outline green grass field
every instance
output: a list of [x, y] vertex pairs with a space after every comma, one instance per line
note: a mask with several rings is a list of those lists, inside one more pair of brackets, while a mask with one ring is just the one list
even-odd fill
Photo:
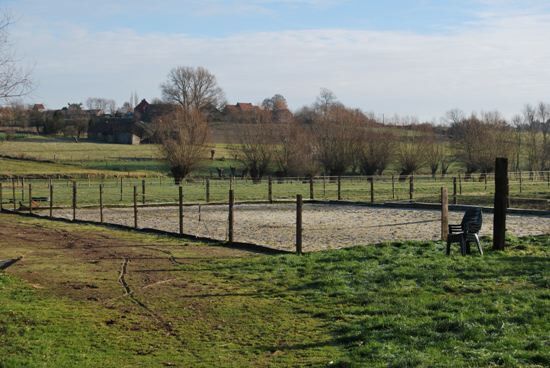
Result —
[[[54, 172], [70, 175], [79, 170], [87, 171], [92, 174], [110, 176], [136, 172], [143, 176], [150, 175], [167, 175], [170, 169], [161, 158], [161, 153], [158, 145], [149, 144], [145, 145], [125, 145], [89, 142], [85, 140], [77, 143], [70, 139], [33, 136], [26, 136], [17, 140], [0, 142], [0, 155], [27, 160], [37, 160], [50, 162], [41, 162], [35, 165], [27, 164], [25, 168], [21, 169], [12, 165], [3, 165], [1, 175], [25, 175], [29, 176], [50, 175]], [[209, 175], [211, 171], [215, 173], [218, 167], [228, 172], [230, 166], [241, 168], [242, 164], [235, 160], [231, 145], [215, 144], [210, 148], [215, 150], [215, 160], [210, 160], [209, 148], [203, 161], [194, 175]]]
[[[99, 205], [99, 185], [104, 184], [103, 204], [108, 205], [133, 205], [133, 187], [137, 186], [137, 199], [140, 205], [143, 201], [142, 184], [145, 180], [145, 204], [166, 203], [177, 203], [179, 190], [171, 178], [160, 176], [144, 178], [122, 178], [114, 179], [77, 179], [77, 201], [79, 206]], [[510, 177], [511, 207], [549, 209], [550, 187], [546, 178], [538, 176], [532, 180], [522, 178], [521, 189], [518, 178]], [[488, 180], [487, 185], [476, 178], [457, 182], [457, 203], [492, 206], [494, 185], [492, 176]], [[440, 199], [440, 188], [445, 186], [448, 190], [450, 203], [452, 203], [453, 177], [433, 178], [427, 176], [415, 176], [413, 199], [419, 202], [438, 203]], [[374, 203], [381, 203], [391, 201], [409, 201], [410, 180], [400, 181], [395, 178], [392, 186], [391, 176], [375, 177], [374, 184]], [[310, 197], [310, 186], [308, 180], [290, 179], [280, 180], [272, 179], [272, 200], [294, 200], [297, 194], [301, 194], [305, 200]], [[235, 179], [232, 186], [237, 201], [268, 200], [269, 185], [267, 179], [255, 184], [250, 180]], [[370, 183], [363, 177], [346, 177], [341, 179], [341, 200], [370, 202]], [[28, 203], [28, 183], [32, 184], [32, 196], [49, 198], [49, 181], [45, 179], [34, 179], [16, 182], [16, 202]], [[314, 199], [327, 200], [338, 200], [338, 186], [336, 177], [332, 179], [319, 177], [314, 180], [313, 191]], [[183, 182], [184, 203], [206, 202], [206, 183], [202, 178]], [[69, 206], [72, 202], [72, 182], [68, 179], [52, 180], [54, 188], [54, 206]], [[210, 202], [227, 202], [230, 181], [213, 179], [210, 182]], [[13, 200], [12, 181], [8, 179], [3, 181], [2, 194], [3, 202], [7, 205]]]
[[[546, 367], [550, 365], [548, 303], [550, 299], [549, 236], [509, 239], [507, 251], [493, 252], [485, 239], [486, 256], [444, 256], [444, 244], [437, 242], [415, 242], [372, 245], [305, 255], [263, 256], [149, 235], [0, 215], [2, 250], [5, 257], [23, 255], [23, 260], [0, 275], [0, 367], [118, 367], [125, 366], [264, 367], [312, 366], [325, 367]], [[132, 296], [124, 295], [119, 276], [123, 259], [129, 260], [125, 275]]]

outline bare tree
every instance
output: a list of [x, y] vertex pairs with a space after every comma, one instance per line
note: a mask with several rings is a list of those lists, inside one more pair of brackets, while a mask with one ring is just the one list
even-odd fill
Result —
[[193, 110], [178, 109], [173, 112], [156, 119], [154, 123], [160, 142], [161, 151], [169, 165], [176, 184], [180, 184], [183, 179], [196, 168], [197, 164], [206, 156], [208, 136], [208, 126], [204, 117], [200, 112]]
[[315, 109], [319, 111], [320, 113], [325, 114], [328, 112], [331, 106], [337, 103], [337, 99], [335, 94], [330, 90], [326, 88], [321, 88], [319, 96], [316, 99], [316, 101], [314, 105]]
[[114, 114], [116, 111], [116, 104], [115, 100], [111, 99], [104, 98], [98, 97], [89, 97], [86, 101], [86, 107], [91, 110], [100, 110], [108, 114]]
[[453, 123], [451, 127], [451, 133], [458, 159], [464, 163], [468, 175], [477, 171], [484, 173], [492, 172], [494, 168], [494, 163], [495, 157], [508, 157], [512, 158], [515, 144], [510, 127], [498, 112], [482, 113], [481, 119], [474, 114], [469, 117], [457, 123]]
[[318, 153], [318, 159], [326, 174], [333, 176], [343, 175], [346, 171], [353, 163], [354, 158], [357, 154], [359, 136], [356, 129], [360, 126], [362, 117], [354, 110], [345, 108], [343, 105], [337, 104], [331, 106], [324, 114], [318, 116], [312, 128], [315, 134], [316, 149]]
[[267, 172], [274, 159], [274, 155], [275, 149], [273, 128], [272, 124], [262, 123], [254, 124], [242, 124], [240, 132], [240, 143], [237, 148], [239, 158], [248, 171], [251, 177], [255, 181], [259, 181]]
[[274, 151], [274, 159], [278, 169], [279, 176], [307, 176], [311, 177], [319, 174], [319, 166], [317, 159], [313, 135], [309, 127], [304, 127], [294, 123], [287, 123], [279, 128], [278, 133], [279, 137], [278, 142], [279, 142]]
[[0, 16], [0, 100], [5, 100], [16, 97], [20, 97], [28, 93], [32, 87], [32, 83], [30, 77], [30, 71], [22, 69], [18, 64], [18, 61], [11, 47], [9, 40], [9, 28], [12, 23], [12, 19], [8, 13], [2, 13]]
[[381, 175], [390, 163], [395, 145], [395, 136], [391, 133], [383, 131], [378, 131], [374, 129], [367, 129], [361, 127], [358, 132], [358, 147], [357, 156], [359, 165], [362, 173], [366, 175]]
[[[427, 137], [425, 137], [426, 141], [425, 143], [426, 153], [426, 159], [427, 163], [430, 168], [430, 171], [433, 178], [435, 177], [439, 168], [443, 168], [447, 162], [444, 161], [446, 155], [444, 147], [441, 142], [438, 141], [434, 133], [429, 133]], [[448, 168], [448, 165], [445, 167]]]
[[409, 175], [417, 173], [421, 168], [425, 166], [427, 162], [426, 143], [423, 137], [417, 132], [412, 131], [398, 143], [396, 151], [396, 161], [400, 174], [400, 178], [403, 179]]
[[220, 107], [224, 101], [224, 95], [222, 89], [217, 85], [216, 77], [205, 68], [201, 67], [196, 68], [180, 66], [172, 69], [169, 73], [167, 81], [161, 85], [162, 94], [165, 101], [178, 104], [183, 108], [187, 110], [202, 110], [212, 106]]

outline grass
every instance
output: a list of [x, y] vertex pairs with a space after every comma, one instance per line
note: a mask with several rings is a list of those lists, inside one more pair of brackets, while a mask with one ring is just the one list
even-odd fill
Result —
[[[444, 245], [438, 242], [397, 242], [303, 255], [265, 256], [239, 255], [216, 257], [217, 248], [131, 232], [117, 232], [96, 227], [50, 223], [40, 220], [0, 216], [3, 226], [19, 227], [21, 234], [29, 234], [29, 241], [18, 235], [3, 251], [25, 253], [28, 260], [12, 269], [18, 277], [0, 273], [0, 367], [39, 366], [49, 367], [80, 366], [225, 366], [422, 367], [428, 366], [455, 367], [542, 367], [550, 365], [548, 330], [550, 326], [548, 315], [550, 270], [548, 266], [550, 235], [510, 240], [506, 252], [491, 251], [485, 239], [486, 256], [444, 256]], [[173, 334], [167, 335], [130, 301], [118, 298], [114, 303], [96, 302], [88, 296], [117, 296], [116, 271], [120, 264], [96, 253], [106, 249], [105, 257], [121, 248], [126, 256], [145, 255], [141, 243], [171, 250], [184, 263], [167, 267], [148, 259], [142, 272], [134, 259], [130, 283], [135, 287], [142, 279], [179, 276], [183, 281], [160, 290], [151, 289], [134, 294], [172, 323]], [[70, 247], [55, 249], [48, 233], [71, 233]], [[67, 279], [95, 284], [96, 290], [71, 289]], [[34, 243], [34, 231], [41, 231], [42, 243]], [[40, 287], [25, 279], [37, 280], [46, 287]], [[145, 269], [159, 269], [150, 274]]]
[[[149, 144], [145, 145], [129, 145], [100, 143], [83, 140], [77, 143], [67, 138], [60, 138], [29, 136], [24, 139], [19, 139], [11, 141], [0, 142], [0, 155], [28, 160], [49, 161], [35, 166], [25, 167], [26, 171], [7, 168], [5, 174], [22, 175], [47, 175], [56, 169], [61, 169], [61, 173], [69, 174], [75, 171], [74, 166], [78, 166], [80, 170], [84, 169], [98, 171], [107, 176], [116, 176], [113, 171], [132, 172], [138, 171], [144, 174], [165, 175], [169, 171], [167, 165], [162, 159], [158, 145]], [[234, 160], [231, 145], [215, 144], [212, 148], [216, 151], [214, 160], [209, 160], [210, 155], [209, 151], [195, 175], [208, 175], [211, 171], [215, 173], [218, 167], [229, 173], [229, 166], [240, 167], [240, 163]], [[51, 163], [59, 164], [54, 167]]]
[[[149, 204], [160, 203], [176, 203], [178, 199], [178, 189], [171, 178], [161, 177], [151, 178], [124, 178], [121, 195], [120, 179], [78, 179], [78, 205], [99, 205], [99, 184], [104, 183], [104, 205], [129, 205], [133, 203], [133, 185], [137, 186], [139, 204], [142, 200], [142, 179], [146, 182], [145, 202]], [[549, 184], [539, 178], [533, 181], [524, 180], [520, 191], [518, 180], [511, 178], [510, 183], [511, 207], [549, 209], [546, 200], [550, 199]], [[440, 187], [447, 187], [449, 195], [449, 200], [452, 204], [453, 181], [451, 177], [433, 179], [429, 177], [415, 177], [414, 192], [414, 200], [421, 202], [439, 203]], [[486, 188], [484, 183], [477, 180], [470, 180], [461, 182], [462, 194], [457, 193], [457, 203], [492, 206], [494, 184], [489, 180]], [[390, 201], [409, 201], [409, 181], [394, 181], [394, 191], [390, 177], [377, 177], [374, 184], [374, 202], [379, 203]], [[274, 200], [293, 200], [297, 194], [302, 194], [304, 198], [310, 198], [309, 182], [295, 179], [280, 181], [273, 179], [272, 194]], [[236, 201], [268, 200], [268, 179], [256, 184], [249, 180], [234, 180], [233, 185]], [[370, 202], [370, 186], [366, 178], [343, 178], [341, 182], [341, 196], [343, 200], [361, 201]], [[44, 179], [27, 180], [22, 192], [20, 181], [16, 186], [16, 201], [28, 202], [28, 183], [32, 183], [33, 196], [49, 197], [48, 181]], [[183, 183], [184, 202], [204, 202], [206, 198], [206, 186], [204, 180], [189, 180]], [[314, 181], [314, 199], [334, 200], [338, 198], [337, 181], [319, 178]], [[72, 202], [72, 183], [68, 179], [54, 181], [54, 205], [69, 206]], [[229, 180], [210, 180], [210, 201], [226, 202], [230, 185]], [[12, 199], [11, 181], [7, 180], [3, 185], [3, 199], [6, 204]], [[529, 201], [524, 198], [538, 199], [538, 202]]]

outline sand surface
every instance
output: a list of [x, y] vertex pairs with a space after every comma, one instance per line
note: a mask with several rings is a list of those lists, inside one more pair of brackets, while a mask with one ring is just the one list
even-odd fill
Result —
[[[303, 251], [314, 251], [346, 247], [362, 244], [371, 244], [388, 241], [417, 240], [438, 240], [440, 236], [440, 211], [385, 208], [376, 208], [346, 205], [304, 204], [303, 217]], [[294, 250], [295, 238], [295, 204], [254, 205], [235, 205], [235, 241], [248, 242], [264, 245], [283, 250]], [[200, 206], [184, 207], [184, 233], [222, 240], [227, 240], [227, 206]], [[138, 227], [158, 229], [173, 232], [179, 232], [178, 207], [144, 207], [138, 209]], [[550, 216], [507, 215], [507, 231], [517, 236], [545, 234], [550, 233]], [[104, 222], [133, 226], [133, 208], [122, 208], [118, 209], [104, 209]], [[77, 209], [77, 219], [99, 221], [99, 209]], [[481, 235], [492, 235], [492, 214], [484, 214]], [[463, 212], [449, 212], [449, 223], [460, 223]], [[54, 217], [72, 218], [72, 210], [55, 210]]]

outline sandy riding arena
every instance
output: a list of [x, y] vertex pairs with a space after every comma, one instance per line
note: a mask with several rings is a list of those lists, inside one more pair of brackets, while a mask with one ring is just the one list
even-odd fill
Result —
[[[440, 238], [440, 211], [365, 207], [361, 206], [341, 205], [305, 204], [303, 212], [303, 237], [304, 251], [314, 251], [346, 247], [362, 244], [370, 244], [388, 241], [419, 240], [436, 240]], [[295, 234], [295, 204], [248, 205], [235, 205], [235, 241], [254, 243], [284, 250], [294, 250]], [[227, 205], [210, 205], [208, 206], [185, 206], [184, 211], [184, 233], [222, 240], [227, 239]], [[153, 228], [177, 233], [179, 228], [177, 207], [144, 207], [138, 209], [138, 228]], [[519, 236], [550, 233], [550, 217], [519, 215], [509, 215], [507, 219], [508, 233]], [[104, 209], [104, 222], [133, 226], [133, 208]], [[99, 209], [77, 209], [77, 219], [99, 221]], [[481, 235], [492, 235], [492, 214], [484, 214], [484, 221]], [[463, 212], [449, 212], [449, 223], [460, 223]], [[72, 218], [71, 210], [55, 210], [54, 217]]]

